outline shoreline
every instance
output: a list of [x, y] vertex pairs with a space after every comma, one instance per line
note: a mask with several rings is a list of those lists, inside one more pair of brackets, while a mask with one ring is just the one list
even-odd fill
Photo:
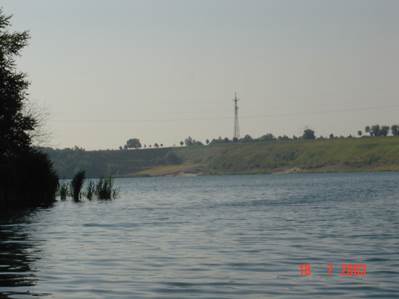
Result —
[[151, 169], [146, 170], [145, 173], [142, 173], [124, 176], [115, 176], [115, 178], [125, 178], [166, 177], [187, 177], [210, 176], [223, 176], [246, 175], [250, 175], [254, 176], [259, 175], [275, 175], [298, 174], [337, 174], [360, 173], [390, 173], [399, 172], [399, 169], [379, 168], [381, 169], [355, 169], [357, 168], [345, 169], [344, 168], [338, 169], [327, 168], [325, 169], [317, 169], [291, 168], [293, 169], [277, 170], [267, 171], [230, 172], [209, 172], [187, 173], [175, 173], [153, 174], [151, 173]]

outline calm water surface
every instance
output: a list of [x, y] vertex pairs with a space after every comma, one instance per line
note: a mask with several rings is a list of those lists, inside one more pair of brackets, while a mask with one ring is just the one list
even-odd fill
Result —
[[[237, 298], [399, 298], [399, 173], [351, 174], [195, 177], [124, 179], [116, 180], [122, 194], [117, 200], [110, 202], [58, 202], [51, 208], [0, 217], [0, 298]], [[339, 276], [342, 263], [365, 263], [369, 272], [364, 278]], [[298, 270], [299, 264], [310, 263], [312, 267], [312, 277], [301, 277]], [[328, 263], [335, 265], [333, 276], [326, 275]]]

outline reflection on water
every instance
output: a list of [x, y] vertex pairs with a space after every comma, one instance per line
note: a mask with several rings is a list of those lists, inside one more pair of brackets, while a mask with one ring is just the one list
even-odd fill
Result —
[[[122, 192], [118, 200], [106, 202], [58, 202], [54, 207], [0, 217], [0, 298], [105, 298], [197, 298], [201, 299], [216, 298], [242, 299], [255, 298], [399, 298], [399, 208], [399, 173], [383, 174], [352, 174], [206, 177], [122, 179], [115, 181]], [[367, 264], [368, 275], [363, 278], [341, 278], [336, 271], [330, 278], [325, 271], [328, 263], [334, 264], [338, 268], [343, 262]], [[304, 263], [311, 263], [314, 276], [301, 277], [297, 267]]]
[[26, 221], [29, 217], [30, 212], [26, 212], [24, 213], [1, 215], [0, 222], [0, 244], [1, 248], [0, 255], [0, 298], [11, 298], [15, 295], [23, 295], [29, 293], [29, 288], [35, 284], [37, 279], [34, 274], [34, 270], [32, 267], [34, 260], [40, 255], [32, 255], [32, 253], [36, 248], [30, 239], [28, 233], [22, 229], [21, 223], [26, 223]]

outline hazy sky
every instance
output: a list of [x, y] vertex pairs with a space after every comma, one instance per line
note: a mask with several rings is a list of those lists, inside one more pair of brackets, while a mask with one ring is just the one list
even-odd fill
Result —
[[13, 14], [13, 27], [18, 30], [29, 29], [33, 38], [19, 61], [19, 68], [28, 74], [32, 83], [30, 91], [32, 100], [45, 108], [50, 115], [47, 125], [52, 134], [51, 145], [59, 147], [81, 146], [88, 149], [115, 148], [123, 144], [130, 137], [138, 137], [145, 143], [175, 144], [189, 135], [200, 140], [221, 136], [233, 137], [233, 102], [234, 90], [239, 94], [241, 135], [248, 134], [259, 136], [268, 132], [276, 134], [300, 135], [305, 127], [314, 128], [319, 135], [354, 133], [368, 124], [381, 123], [386, 124], [399, 123], [399, 0], [274, 0], [141, 0], [61, 0], [3, 0], [1, 4], [6, 13]]

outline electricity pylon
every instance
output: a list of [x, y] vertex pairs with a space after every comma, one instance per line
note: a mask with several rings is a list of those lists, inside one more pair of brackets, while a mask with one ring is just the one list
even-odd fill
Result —
[[235, 113], [234, 122], [234, 140], [238, 140], [240, 137], [240, 130], [239, 125], [238, 110], [239, 110], [238, 106], [238, 102], [239, 100], [237, 96], [237, 94], [235, 91], [235, 96], [233, 100], [234, 104], [234, 115]]

